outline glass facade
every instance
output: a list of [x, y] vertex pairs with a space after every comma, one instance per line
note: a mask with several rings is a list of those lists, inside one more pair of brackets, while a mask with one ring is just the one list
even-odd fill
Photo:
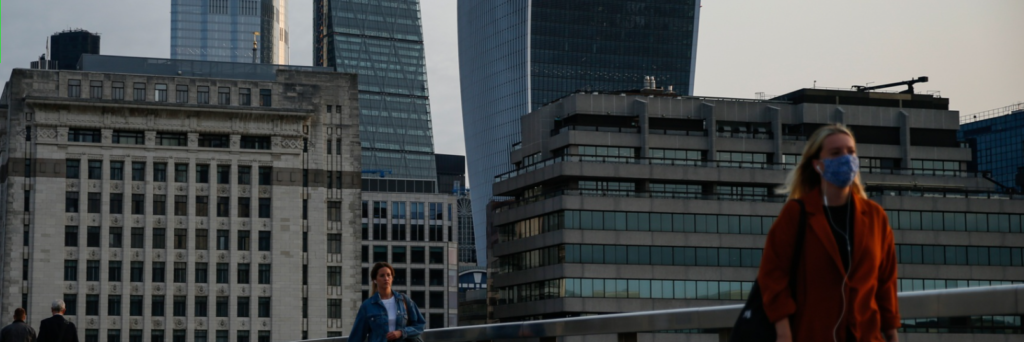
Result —
[[513, 144], [520, 141], [519, 118], [542, 105], [577, 91], [604, 91], [642, 89], [644, 76], [653, 76], [662, 87], [672, 86], [677, 93], [691, 96], [699, 14], [699, 0], [652, 1], [576, 0], [513, 1], [459, 1], [458, 9], [463, 120], [470, 177], [475, 190], [472, 194], [478, 255], [485, 251], [484, 235], [486, 205], [491, 201], [493, 176], [512, 170], [508, 157]]
[[370, 0], [317, 0], [314, 4], [314, 17], [319, 29], [314, 34], [314, 61], [316, 65], [333, 67], [339, 72], [359, 74], [360, 137], [362, 148], [362, 166], [364, 170], [390, 170], [389, 179], [403, 179], [430, 180], [432, 189], [436, 180], [435, 162], [420, 11], [419, 0], [390, 1]]
[[[171, 58], [210, 61], [235, 62], [242, 63], [289, 64], [288, 52], [287, 7], [287, 0], [171, 0]], [[254, 60], [253, 45], [255, 41], [258, 54]]]
[[1018, 192], [1024, 191], [1024, 185], [1017, 183], [1018, 178], [1024, 184], [1024, 110], [1018, 110], [1009, 114], [993, 118], [962, 124], [958, 133], [958, 139], [968, 142], [972, 149], [973, 170], [991, 171], [993, 179], [1008, 187], [1015, 187]]

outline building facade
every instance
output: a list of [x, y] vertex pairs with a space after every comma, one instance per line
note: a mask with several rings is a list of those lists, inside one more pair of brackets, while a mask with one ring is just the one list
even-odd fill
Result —
[[[76, 69], [81, 55], [86, 54], [100, 54], [100, 36], [85, 30], [69, 30], [56, 33], [51, 35], [49, 46], [50, 60], [56, 63], [55, 69], [66, 70], [72, 70]], [[47, 69], [47, 67], [40, 67], [40, 69]]]
[[366, 191], [381, 192], [408, 192], [437, 193], [435, 162], [423, 40], [418, 0], [383, 1], [379, 0], [360, 1], [354, 0], [315, 0], [314, 5], [314, 65], [332, 67], [341, 72], [359, 74], [359, 80], [361, 117], [360, 134], [362, 142], [362, 165], [367, 171], [376, 170], [387, 175], [387, 180], [368, 182]]
[[969, 144], [973, 152], [971, 167], [975, 170], [992, 172], [992, 177], [1003, 187], [1012, 187], [1019, 193], [1024, 193], [1024, 103], [1018, 103], [1013, 105], [981, 113], [971, 115], [961, 118], [962, 125], [958, 135], [961, 140]]
[[362, 272], [363, 298], [369, 297], [369, 272], [375, 262], [383, 261], [388, 262], [395, 268], [394, 290], [407, 294], [416, 304], [427, 321], [427, 328], [440, 328], [457, 325], [458, 305], [458, 264], [456, 259], [458, 244], [455, 213], [456, 198], [455, 194], [388, 193], [362, 192]]
[[289, 41], [287, 19], [287, 0], [171, 0], [171, 58], [208, 61], [273, 64], [289, 64]]
[[[967, 169], [972, 153], [957, 140], [958, 112], [948, 110], [948, 100], [931, 96], [804, 89], [768, 101], [677, 96], [658, 91], [570, 95], [522, 117], [523, 144], [509, 156], [516, 169], [494, 178], [493, 193], [510, 199], [492, 204], [488, 229], [491, 241], [489, 290], [497, 294], [494, 316], [502, 322], [624, 312], [734, 304], [744, 301], [756, 277], [765, 236], [786, 199], [773, 193], [799, 158], [807, 138], [817, 128], [833, 122], [845, 123], [856, 134], [861, 175], [871, 199], [886, 208], [897, 245], [900, 291], [982, 286], [1024, 282], [1024, 196], [993, 192], [989, 180]], [[1021, 316], [935, 318], [904, 321], [904, 332], [946, 331], [951, 332], [1020, 331]]]
[[493, 176], [512, 170], [507, 157], [521, 139], [519, 118], [545, 104], [577, 91], [614, 91], [634, 88], [650, 75], [666, 87], [672, 86], [680, 94], [692, 94], [699, 19], [700, 0], [644, 1], [589, 0], [585, 1], [548, 0], [486, 1], [461, 0], [458, 4], [459, 52], [464, 130], [470, 179], [476, 190], [472, 194], [478, 256], [483, 261], [486, 204], [492, 199], [491, 184]]
[[[0, 314], [10, 315], [19, 306], [26, 307], [32, 323], [49, 316], [50, 301], [61, 298], [68, 304], [66, 317], [77, 325], [80, 340], [175, 341], [277, 341], [326, 336], [330, 331], [348, 330], [361, 303], [358, 258], [362, 242], [358, 231], [360, 179], [356, 77], [323, 68], [201, 62], [89, 55], [83, 62], [83, 71], [14, 70], [4, 94], [2, 152], [2, 203], [3, 290]], [[204, 71], [205, 77], [178, 74], [193, 67]]]

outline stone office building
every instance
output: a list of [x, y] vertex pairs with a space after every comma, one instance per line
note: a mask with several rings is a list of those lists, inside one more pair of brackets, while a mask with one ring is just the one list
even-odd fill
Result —
[[[804, 89], [769, 100], [752, 100], [680, 96], [650, 89], [627, 93], [569, 95], [521, 118], [523, 141], [509, 156], [518, 169], [496, 177], [492, 193], [514, 199], [494, 204], [490, 216], [492, 237], [490, 290], [498, 295], [494, 318], [511, 321], [663, 309], [735, 304], [745, 299], [755, 279], [765, 236], [786, 199], [773, 193], [799, 158], [808, 136], [818, 127], [835, 121], [847, 124], [857, 136], [862, 176], [871, 198], [887, 209], [898, 247], [900, 292], [1024, 282], [1024, 197], [993, 192], [983, 173], [966, 171], [972, 152], [957, 140], [958, 113], [948, 109], [948, 99], [919, 95]], [[1011, 325], [1020, 332], [1020, 316], [942, 318], [905, 321], [904, 332], [997, 330]]]
[[349, 329], [360, 303], [359, 252], [360, 169], [356, 77], [322, 68], [296, 67], [85, 55], [82, 72], [15, 69], [3, 92], [2, 160], [2, 273], [1, 315], [9, 317], [19, 305], [28, 309], [30, 323], [48, 317], [51, 300], [63, 299], [82, 341], [290, 341]]

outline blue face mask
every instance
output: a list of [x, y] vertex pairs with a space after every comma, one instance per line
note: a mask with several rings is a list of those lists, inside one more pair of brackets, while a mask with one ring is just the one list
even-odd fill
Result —
[[838, 187], [847, 187], [852, 183], [859, 169], [859, 158], [855, 155], [843, 155], [843, 156], [827, 159], [822, 159], [824, 166], [824, 170], [820, 170], [824, 179], [830, 183]]

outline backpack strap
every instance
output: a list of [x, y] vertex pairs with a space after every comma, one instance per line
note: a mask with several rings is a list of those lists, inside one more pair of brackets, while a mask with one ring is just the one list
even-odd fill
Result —
[[402, 299], [406, 312], [405, 311], [406, 318], [406, 322], [405, 326], [408, 327], [411, 315], [409, 311], [407, 302], [406, 297], [405, 295], [401, 295]]
[[797, 291], [796, 287], [797, 281], [797, 272], [804, 245], [804, 240], [806, 232], [806, 210], [805, 203], [800, 199], [794, 199], [800, 206], [800, 213], [794, 252], [791, 262], [789, 285], [792, 298], [795, 300], [797, 296]]

